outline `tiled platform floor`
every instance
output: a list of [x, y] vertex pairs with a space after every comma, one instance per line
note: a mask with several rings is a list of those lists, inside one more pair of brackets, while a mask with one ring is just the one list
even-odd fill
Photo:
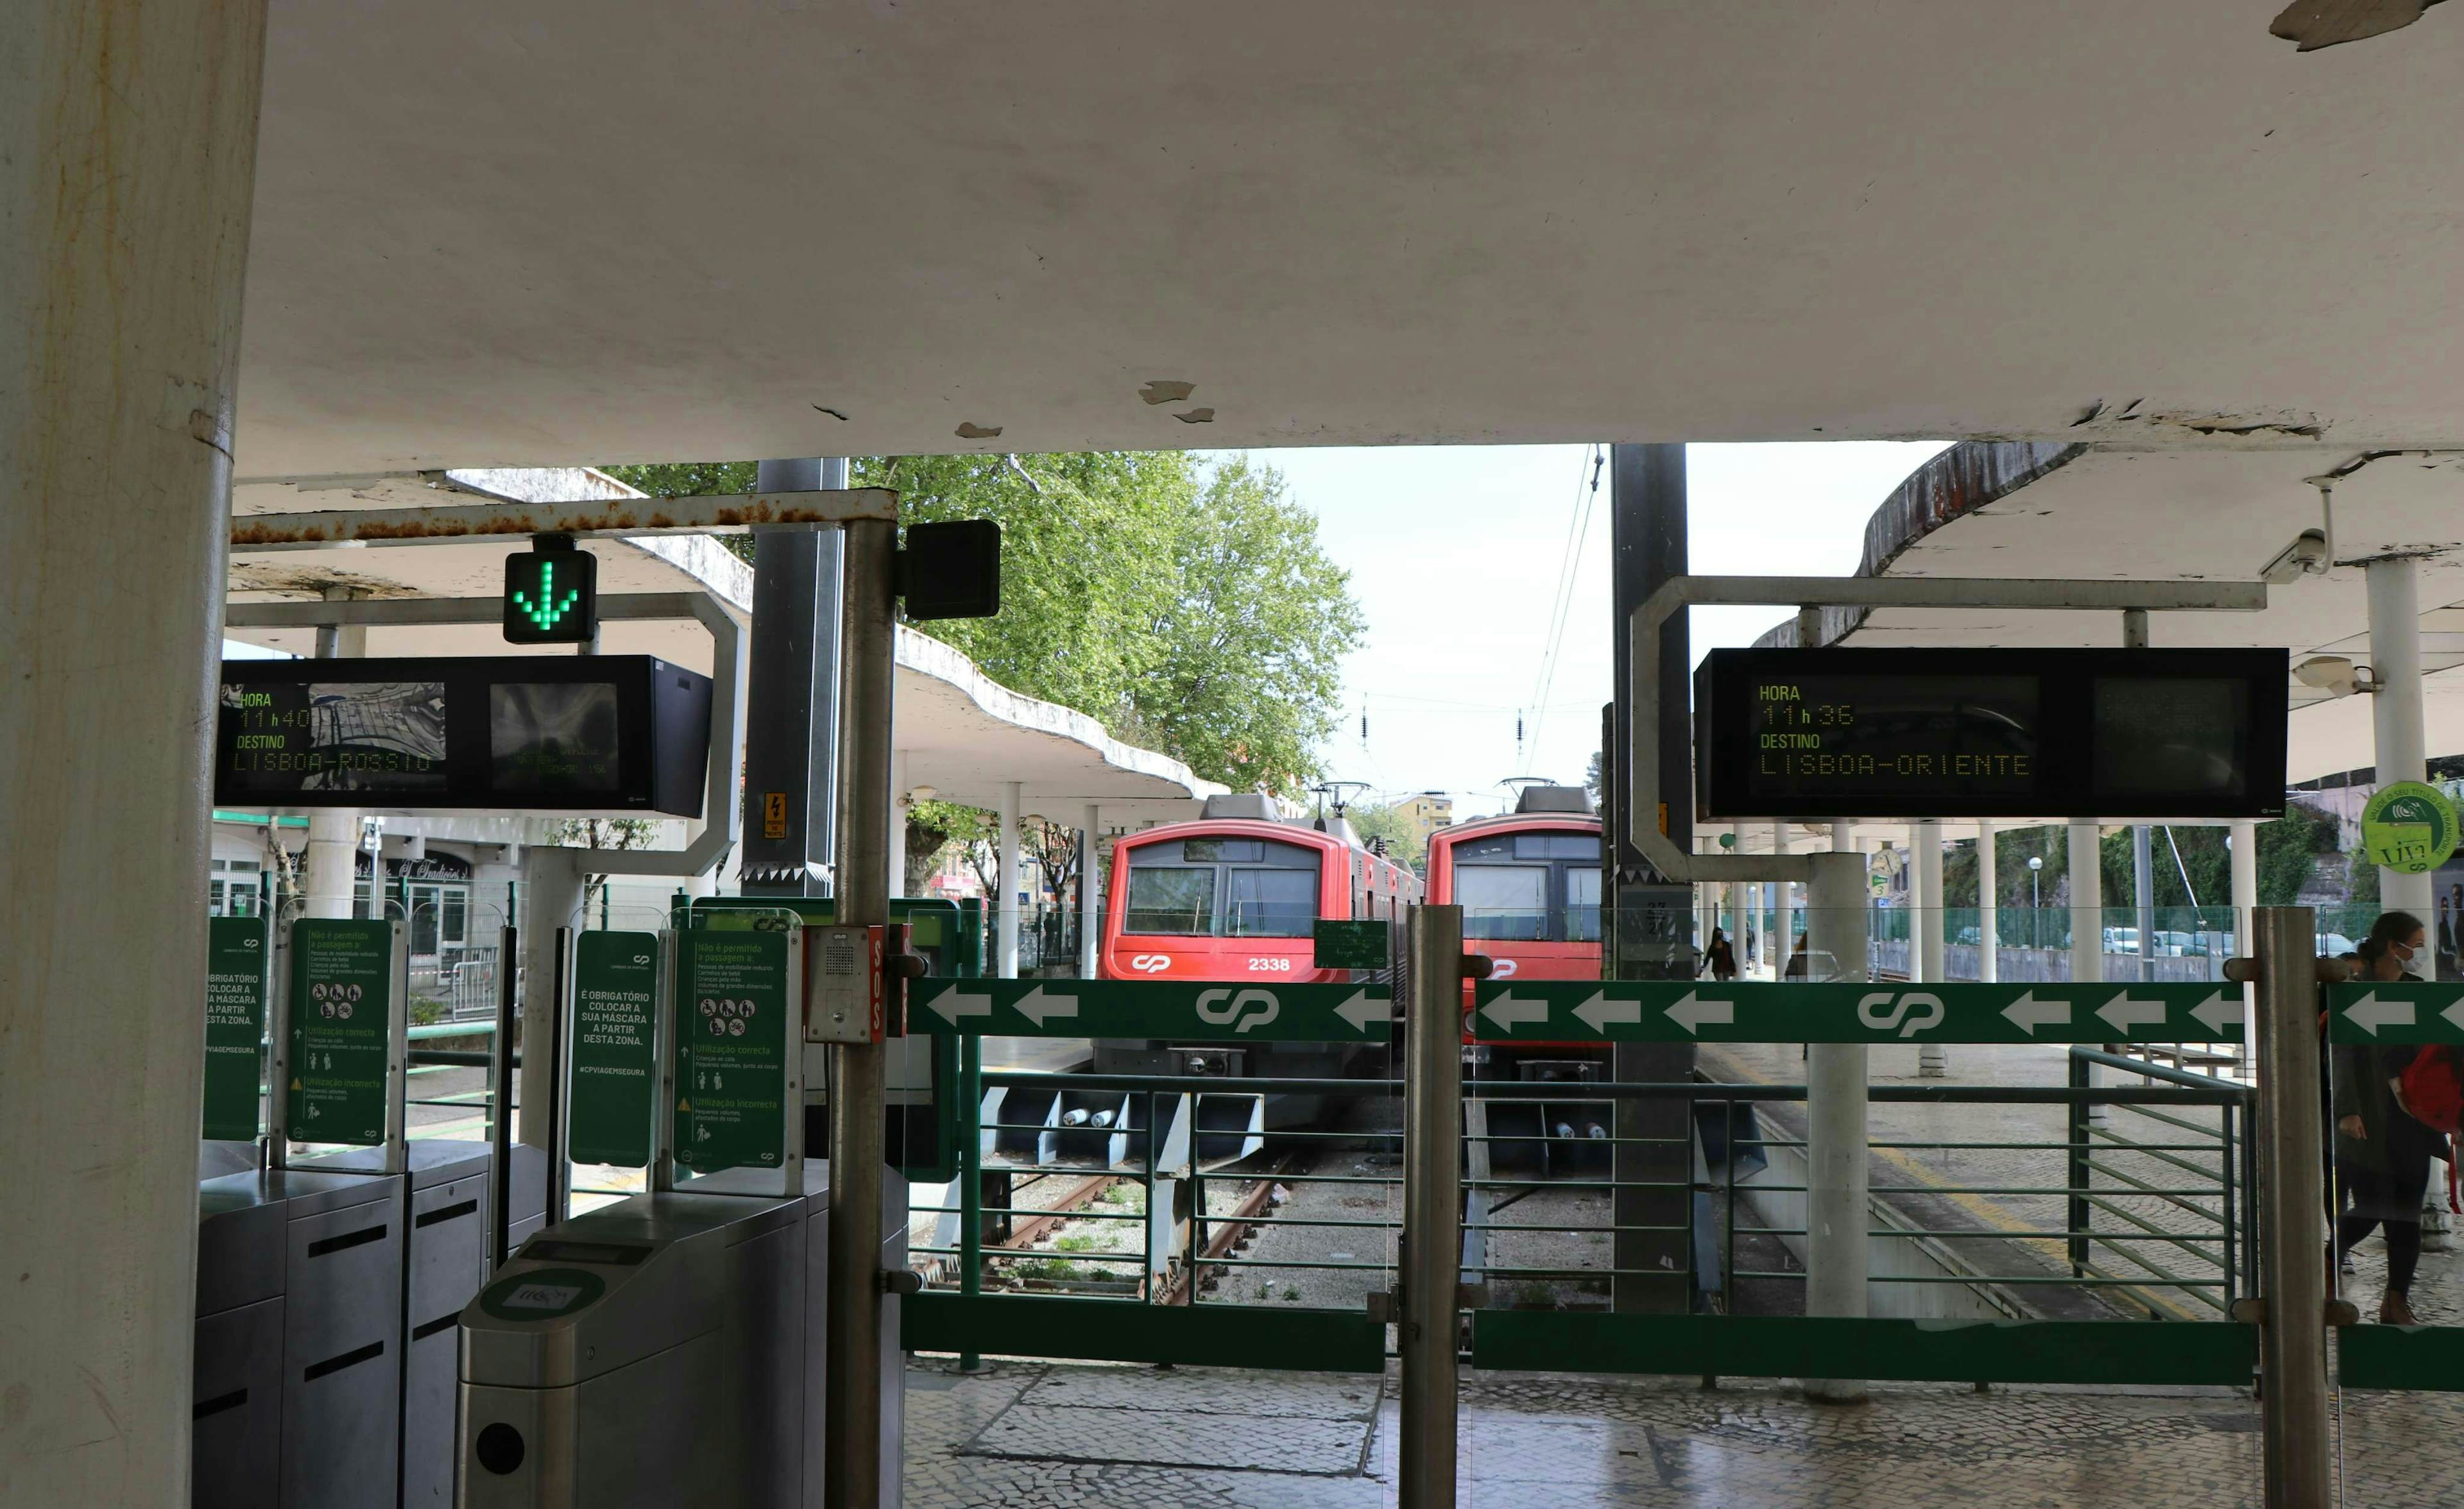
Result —
[[[2019, 1509], [2256, 1505], [2259, 1465], [2256, 1406], [2238, 1392], [1878, 1387], [1873, 1403], [1846, 1408], [1811, 1406], [1781, 1384], [1706, 1391], [1682, 1380], [1608, 1380], [1484, 1374], [1466, 1377], [1460, 1473], [1467, 1509], [1548, 1509], [1582, 1505], [1719, 1506], [2015, 1506]], [[1243, 1509], [1366, 1509], [1396, 1504], [1397, 1406], [1391, 1380], [1015, 1363], [976, 1378], [956, 1378], [924, 1359], [909, 1373], [908, 1509], [1205, 1506]], [[2464, 1397], [2349, 1395], [2345, 1504], [2453, 1505], [2464, 1488]]]

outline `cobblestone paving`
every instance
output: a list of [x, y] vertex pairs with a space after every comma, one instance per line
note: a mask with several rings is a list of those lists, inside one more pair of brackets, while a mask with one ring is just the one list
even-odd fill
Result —
[[[1877, 1386], [1872, 1403], [1849, 1408], [1811, 1406], [1784, 1386], [1703, 1390], [1686, 1382], [1471, 1374], [1464, 1383], [1459, 1501], [1471, 1509], [1552, 1509], [1581, 1505], [1708, 1506], [2017, 1506], [2033, 1509], [2256, 1505], [2260, 1472], [2257, 1410], [2247, 1395], [2230, 1390], [1997, 1389], [1989, 1393], [1934, 1386]], [[1200, 1506], [1243, 1509], [1381, 1509], [1396, 1504], [1397, 1408], [1392, 1381], [1184, 1369], [1008, 1364], [966, 1380], [920, 1365], [909, 1373], [908, 1509]], [[2344, 1503], [2396, 1506], [2453, 1504], [2464, 1476], [2464, 1398], [2348, 1394]], [[1353, 1461], [1334, 1474], [1318, 1471], [1320, 1434], [1353, 1432]]]

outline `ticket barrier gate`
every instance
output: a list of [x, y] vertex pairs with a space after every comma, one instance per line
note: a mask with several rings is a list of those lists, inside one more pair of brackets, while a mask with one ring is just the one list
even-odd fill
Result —
[[[484, 1279], [492, 1157], [486, 1144], [437, 1140], [409, 1143], [407, 1173], [384, 1173], [381, 1149], [356, 1148], [281, 1169], [226, 1174], [201, 1182], [192, 1430], [192, 1502], [197, 1508], [316, 1505], [447, 1505], [452, 1501], [455, 1320]], [[515, 1148], [512, 1231], [518, 1239], [544, 1225], [546, 1163], [540, 1148]]]
[[[751, 1192], [779, 1183], [778, 1170], [731, 1169], [669, 1192], [645, 1193], [551, 1226], [531, 1238], [462, 1315], [462, 1498], [463, 1509], [618, 1509], [704, 1502], [757, 1509], [816, 1509], [823, 1503], [828, 1165], [804, 1161], [802, 1196]], [[899, 1503], [900, 1384], [896, 1293], [884, 1293], [882, 1504]], [[907, 1272], [907, 1182], [885, 1170], [883, 1272]]]
[[[383, 1077], [381, 1140], [302, 1159], [290, 1156], [292, 1108], [279, 1093], [261, 1144], [236, 1139], [254, 1119], [243, 1104], [240, 1126], [208, 1123], [212, 1136], [201, 1144], [190, 1500], [198, 1509], [445, 1506], [453, 1500], [455, 1321], [485, 1279], [492, 1227], [492, 1148], [483, 1142], [407, 1139], [399, 929], [385, 923], [319, 921], [318, 927], [360, 929], [366, 971], [353, 1015], [366, 1017], [382, 995], [397, 1008], [381, 1028], [388, 1054], [367, 1072]], [[543, 1149], [515, 1146], [510, 1160], [509, 1236], [517, 1241], [545, 1224], [548, 1163]], [[289, 1085], [293, 1058], [314, 1082], [325, 1058], [291, 1049], [283, 1006], [274, 1008], [274, 1084]], [[290, 951], [257, 977], [290, 987]], [[245, 1073], [252, 1083], [257, 1074], [252, 1026]]]

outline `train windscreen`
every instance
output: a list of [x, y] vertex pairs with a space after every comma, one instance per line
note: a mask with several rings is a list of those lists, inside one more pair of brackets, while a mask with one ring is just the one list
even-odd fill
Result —
[[1314, 848], [1265, 839], [1191, 839], [1132, 848], [1125, 922], [1127, 934], [1147, 935], [1295, 938], [1310, 936], [1318, 907], [1320, 856]]
[[1595, 942], [1599, 939], [1600, 840], [1595, 834], [1539, 833], [1504, 836], [1459, 844], [1454, 851], [1454, 899], [1463, 909], [1463, 930], [1466, 938], [1507, 942]]

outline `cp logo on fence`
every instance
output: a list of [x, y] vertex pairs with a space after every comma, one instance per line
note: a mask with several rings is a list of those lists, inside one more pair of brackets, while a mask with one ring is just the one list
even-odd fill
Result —
[[[1273, 993], [1259, 989], [1214, 989], [1200, 993], [1196, 1002], [1196, 1011], [1200, 1019], [1216, 1026], [1231, 1026], [1236, 1033], [1244, 1034], [1253, 1028], [1270, 1024], [1278, 1016], [1279, 1004]], [[1251, 1007], [1264, 1008], [1254, 1016], [1248, 1014]]]
[[1142, 953], [1131, 957], [1130, 968], [1133, 971], [1152, 974], [1160, 973], [1168, 969], [1172, 962], [1170, 955], [1148, 953]]
[[[1860, 1021], [1869, 1028], [1886, 1033], [1896, 1030], [1899, 1037], [1906, 1039], [1921, 1031], [1940, 1026], [1946, 1017], [1944, 1003], [1938, 996], [1923, 993], [1895, 994], [1886, 992], [1868, 995], [1860, 999], [1858, 1010]], [[1912, 1008], [1924, 1008], [1927, 1015], [1911, 1016]], [[1896, 998], [1897, 1005], [1885, 1015], [1882, 1009], [1891, 1006]]]

